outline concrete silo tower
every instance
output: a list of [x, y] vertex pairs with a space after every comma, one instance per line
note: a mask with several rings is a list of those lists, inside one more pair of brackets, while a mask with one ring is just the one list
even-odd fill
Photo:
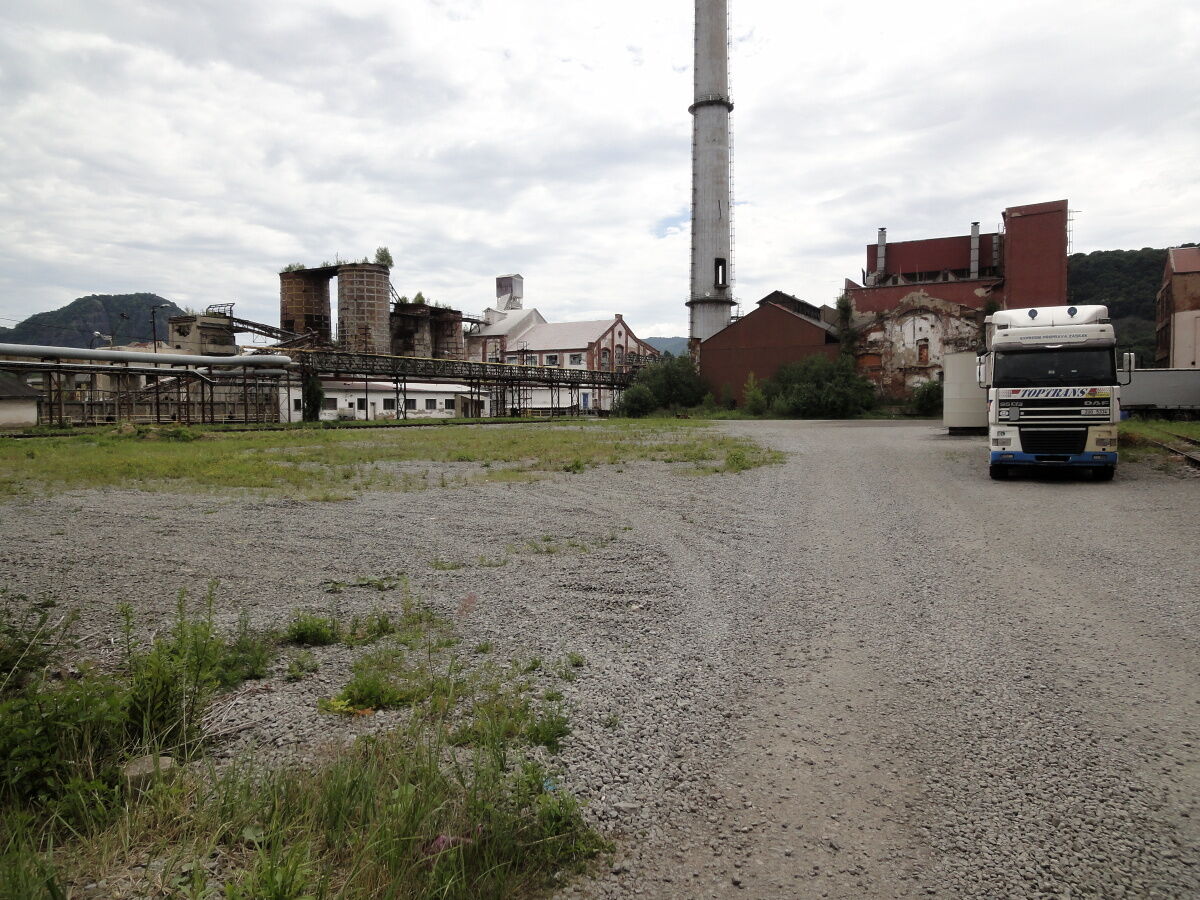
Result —
[[733, 108], [728, 89], [728, 23], [727, 0], [695, 0], [694, 103], [688, 108], [693, 117], [693, 154], [692, 229], [690, 298], [687, 302], [690, 312], [690, 345], [694, 354], [699, 343], [727, 326], [731, 319], [732, 250], [730, 156], [730, 114]]

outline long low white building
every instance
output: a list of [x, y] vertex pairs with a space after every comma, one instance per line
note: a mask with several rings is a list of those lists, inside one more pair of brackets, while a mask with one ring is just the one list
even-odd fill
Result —
[[[421, 418], [487, 417], [490, 413], [490, 399], [486, 393], [482, 398], [472, 395], [469, 387], [464, 384], [411, 382], [405, 383], [354, 381], [323, 379], [321, 383], [324, 394], [320, 419], [326, 421], [343, 419], [374, 420]], [[294, 383], [289, 392], [281, 392], [281, 421], [299, 421], [303, 414], [302, 388]]]

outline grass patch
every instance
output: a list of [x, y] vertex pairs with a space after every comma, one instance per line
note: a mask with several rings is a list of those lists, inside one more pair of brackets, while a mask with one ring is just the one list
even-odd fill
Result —
[[338, 643], [342, 636], [342, 629], [336, 619], [305, 612], [300, 612], [295, 614], [283, 632], [283, 640], [288, 643], [304, 646], [326, 646]]
[[[343, 500], [368, 490], [411, 491], [475, 480], [526, 481], [558, 473], [643, 460], [689, 463], [697, 473], [726, 471], [729, 452], [740, 449], [745, 457], [737, 465], [754, 466], [777, 461], [776, 456], [745, 440], [722, 435], [700, 420], [651, 419], [540, 425], [521, 424], [492, 427], [433, 427], [361, 430], [296, 427], [287, 430], [228, 432], [212, 426], [155, 429], [155, 440], [141, 433], [123, 434], [111, 429], [40, 439], [36, 442], [0, 439], [0, 495], [38, 494], [85, 488], [135, 488], [148, 491], [229, 493], [242, 491], [317, 500]], [[470, 467], [462, 476], [398, 471], [398, 466], [418, 461]], [[478, 476], [471, 471], [487, 466]]]
[[[381, 735], [365, 737], [302, 767], [266, 768], [247, 757], [220, 771], [204, 762], [198, 724], [231, 659], [244, 660], [240, 672], [253, 668], [262, 636], [252, 631], [244, 615], [228, 639], [213, 630], [211, 591], [200, 609], [190, 609], [182, 596], [172, 629], [144, 646], [134, 640], [131, 614], [126, 612], [121, 670], [53, 683], [44, 673], [57, 654], [37, 655], [49, 634], [69, 635], [48, 607], [3, 619], [6, 696], [0, 699], [0, 757], [7, 762], [0, 789], [0, 897], [65, 897], [80, 885], [104, 881], [109, 892], [128, 896], [224, 897], [228, 900], [322, 897], [469, 898], [543, 895], [608, 847], [585, 823], [576, 802], [528, 752], [534, 745], [557, 751], [571, 726], [558, 704], [532, 703], [522, 685], [488, 665], [471, 674], [453, 657], [452, 625], [405, 595], [402, 612], [390, 615], [392, 629], [354, 663], [353, 676], [340, 693], [322, 704], [329, 712], [354, 713], [388, 707], [400, 708], [397, 727]], [[134, 794], [123, 790], [118, 767], [129, 755], [166, 750], [196, 761]], [[288, 661], [288, 674], [302, 677], [317, 668], [312, 651], [300, 649]]]
[[285, 680], [292, 682], [299, 681], [319, 670], [319, 662], [311, 651], [303, 650], [288, 658], [285, 674]]
[[1193, 451], [1199, 449], [1172, 436], [1179, 435], [1200, 440], [1200, 422], [1151, 419], [1130, 419], [1119, 423], [1119, 452], [1121, 461], [1135, 462], [1147, 460], [1157, 460], [1164, 461], [1175, 458], [1170, 452], [1152, 442], [1156, 441]]

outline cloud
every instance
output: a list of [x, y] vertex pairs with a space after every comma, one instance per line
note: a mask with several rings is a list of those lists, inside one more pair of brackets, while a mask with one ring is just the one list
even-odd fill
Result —
[[[396, 287], [476, 312], [492, 299], [494, 275], [522, 271], [529, 303], [556, 320], [621, 311], [641, 334], [686, 334], [690, 180], [691, 4], [613, 2], [590, 12], [549, 0], [392, 2], [378, 0], [179, 4], [68, 2], [12, 5], [0, 17], [0, 315], [16, 319], [90, 293], [151, 290], [192, 306], [236, 299], [240, 315], [272, 322], [278, 318], [277, 271], [287, 262], [362, 257], [384, 243], [393, 250]], [[879, 224], [896, 240], [966, 232], [971, 220], [993, 229], [1004, 206], [1067, 197], [1076, 210], [1075, 250], [1195, 241], [1200, 118], [1177, 87], [1200, 82], [1200, 17], [1182, 0], [1159, 4], [1154, 16], [1130, 16], [1127, 4], [1093, 2], [1087, 15], [1026, 0], [999, 6], [793, 4], [741, 0], [732, 8], [737, 292], [747, 305], [777, 287], [816, 302], [832, 302], [844, 277], [856, 277]]]

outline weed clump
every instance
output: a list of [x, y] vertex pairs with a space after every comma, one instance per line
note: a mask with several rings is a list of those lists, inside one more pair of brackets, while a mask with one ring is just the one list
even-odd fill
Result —
[[342, 634], [341, 626], [334, 618], [319, 616], [315, 614], [302, 612], [296, 614], [289, 623], [284, 632], [283, 639], [288, 643], [304, 646], [328, 646], [339, 642]]

